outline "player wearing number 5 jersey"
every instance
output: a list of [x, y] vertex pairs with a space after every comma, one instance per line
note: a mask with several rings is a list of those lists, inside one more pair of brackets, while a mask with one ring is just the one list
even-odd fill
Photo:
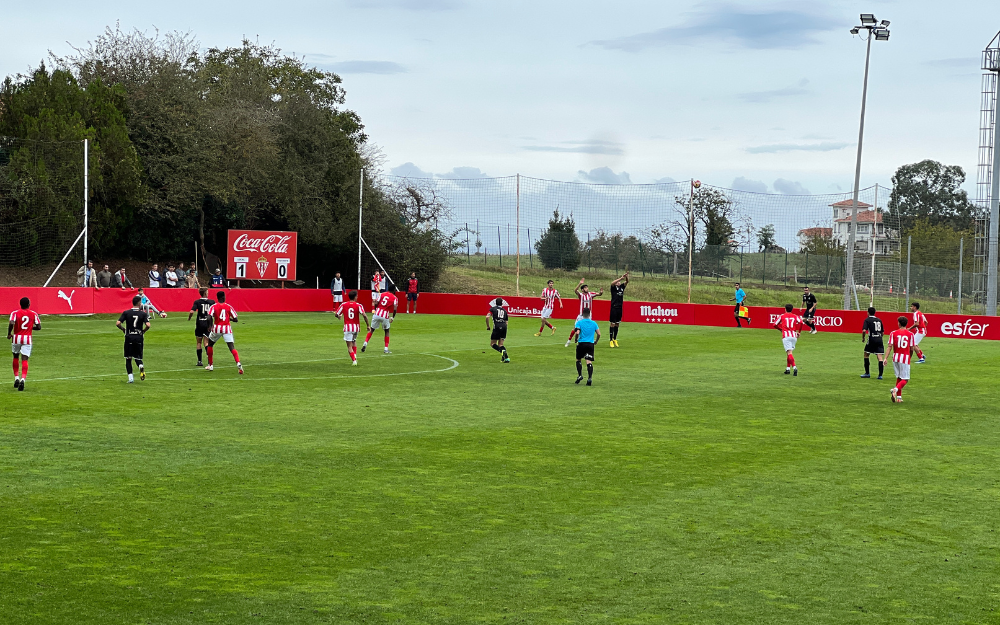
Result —
[[218, 302], [210, 307], [208, 312], [213, 322], [213, 326], [208, 338], [208, 344], [206, 348], [206, 352], [208, 359], [208, 365], [204, 370], [209, 371], [214, 370], [214, 346], [220, 338], [226, 343], [234, 358], [240, 375], [244, 372], [238, 353], [235, 347], [231, 323], [238, 323], [238, 316], [234, 308], [225, 302], [227, 294], [223, 291], [217, 291]]
[[913, 317], [912, 324], [909, 329], [913, 335], [913, 347], [917, 356], [917, 363], [921, 364], [925, 362], [924, 354], [918, 346], [926, 335], [927, 331], [928, 323], [926, 315], [920, 311], [920, 304], [917, 302], [912, 302], [910, 307]]
[[782, 340], [783, 346], [786, 352], [786, 369], [784, 373], [788, 375], [790, 372], [793, 376], [797, 376], [797, 368], [793, 353], [799, 335], [803, 324], [803, 318], [791, 312], [793, 309], [793, 304], [785, 304], [785, 313], [780, 316], [774, 327], [782, 332]]
[[501, 353], [501, 362], [508, 363], [510, 362], [508, 354], [504, 344], [507, 335], [508, 321], [509, 316], [505, 308], [508, 304], [503, 299], [498, 297], [493, 301], [489, 312], [486, 316], [487, 331], [491, 331], [491, 348]]
[[143, 358], [144, 334], [150, 329], [149, 315], [142, 307], [142, 296], [136, 295], [132, 300], [132, 308], [123, 312], [115, 325], [125, 334], [124, 349], [124, 356], [126, 363], [126, 370], [129, 384], [134, 383], [132, 360], [138, 365], [139, 369], [140, 380], [145, 380]]
[[890, 351], [892, 351], [894, 372], [897, 379], [896, 385], [891, 391], [891, 402], [896, 403], [902, 403], [902, 388], [907, 384], [910, 377], [910, 369], [911, 355], [915, 341], [914, 336], [907, 328], [908, 321], [905, 316], [899, 316], [898, 321], [899, 328], [888, 335]]
[[356, 290], [352, 290], [348, 293], [349, 301], [341, 304], [335, 314], [338, 319], [343, 317], [344, 321], [344, 339], [346, 343], [353, 366], [357, 366], [357, 347], [356, 342], [360, 327], [359, 319], [363, 319], [367, 330], [370, 328], [368, 318], [363, 306], [357, 302], [358, 293]]
[[365, 352], [369, 341], [374, 331], [379, 328], [384, 328], [384, 354], [390, 354], [389, 346], [390, 338], [390, 326], [395, 317], [398, 307], [398, 299], [395, 293], [397, 287], [391, 286], [390, 292], [386, 292], [379, 295], [378, 301], [376, 309], [373, 313], [372, 323], [365, 340], [360, 351]]
[[19, 391], [23, 391], [28, 370], [28, 362], [32, 349], [32, 330], [41, 330], [40, 318], [38, 314], [30, 309], [30, 300], [26, 297], [19, 300], [20, 309], [13, 311], [10, 315], [7, 336], [12, 344], [14, 383], [14, 388]]

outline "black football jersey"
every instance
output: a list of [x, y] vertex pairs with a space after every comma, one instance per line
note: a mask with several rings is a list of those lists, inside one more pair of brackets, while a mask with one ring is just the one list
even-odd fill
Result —
[[876, 342], [881, 342], [883, 337], [884, 329], [882, 321], [878, 318], [873, 316], [870, 316], [865, 319], [863, 327], [863, 331], [868, 333], [869, 341]]
[[623, 306], [623, 302], [626, 285], [623, 282], [616, 285], [612, 284], [610, 288], [611, 296], [611, 307], [618, 307]]
[[804, 294], [802, 296], [803, 307], [806, 309], [810, 309], [817, 304], [817, 299], [813, 293]]
[[130, 309], [123, 312], [120, 316], [118, 321], [122, 323], [127, 338], [141, 337], [145, 330], [145, 326], [149, 321], [149, 316], [145, 311], [134, 309]]
[[214, 300], [204, 298], [200, 298], [193, 303], [191, 310], [197, 313], [196, 317], [198, 324], [205, 324], [210, 322], [211, 318], [208, 313], [210, 307], [216, 303]]
[[492, 306], [490, 312], [494, 325], [498, 327], [503, 327], [507, 325], [508, 319], [508, 312], [501, 306]]

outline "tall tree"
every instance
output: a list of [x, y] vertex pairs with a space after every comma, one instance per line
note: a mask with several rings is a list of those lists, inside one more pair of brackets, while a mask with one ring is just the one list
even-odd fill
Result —
[[561, 217], [559, 211], [555, 210], [546, 230], [540, 237], [535, 246], [540, 260], [546, 269], [552, 269], [559, 268], [571, 271], [576, 270], [580, 263], [580, 242], [575, 231], [575, 224], [571, 216]]
[[892, 178], [893, 188], [888, 207], [900, 215], [902, 228], [904, 232], [915, 225], [916, 220], [925, 219], [930, 225], [944, 225], [956, 230], [968, 230], [972, 225], [974, 218], [974, 206], [968, 199], [967, 193], [961, 187], [965, 180], [965, 171], [958, 165], [947, 166], [930, 159], [899, 167]]

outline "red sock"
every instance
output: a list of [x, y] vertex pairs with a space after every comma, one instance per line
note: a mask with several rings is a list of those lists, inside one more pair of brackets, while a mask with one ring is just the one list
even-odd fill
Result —
[[539, 332], [542, 332], [545, 328], [547, 324], [544, 322], [543, 322], [539, 330]]
[[788, 357], [790, 365], [790, 366], [795, 367], [795, 362], [794, 355], [790, 354]]
[[348, 347], [349, 351], [349, 355], [352, 360], [352, 361], [356, 361], [356, 349], [353, 345]]
[[373, 330], [370, 330], [367, 334], [364, 342], [367, 343], [369, 342], [373, 333]]
[[213, 360], [214, 348], [211, 346], [206, 346], [206, 352], [208, 360], [208, 363], [210, 366], [213, 365]]
[[917, 349], [917, 353], [918, 359], [919, 359], [923, 358], [923, 354], [921, 350]]
[[21, 361], [21, 369], [22, 371], [21, 376], [22, 380], [26, 379], [28, 371], [28, 359], [27, 361], [26, 359]]
[[897, 391], [897, 395], [901, 396], [903, 388], [907, 383], [908, 381], [903, 379], [899, 379], [901, 380], [898, 380], [896, 385]]
[[16, 378], [18, 374], [19, 359], [18, 356], [14, 356], [13, 359], [13, 371], [15, 375]]
[[240, 362], [239, 355], [237, 349], [232, 349], [231, 352], [234, 358], [234, 360], [238, 365]]
[[384, 340], [385, 347], [388, 348], [389, 346], [390, 339], [389, 335], [385, 335]]

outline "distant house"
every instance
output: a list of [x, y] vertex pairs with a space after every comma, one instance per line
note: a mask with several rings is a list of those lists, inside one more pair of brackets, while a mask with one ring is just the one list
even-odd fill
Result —
[[799, 243], [799, 249], [804, 249], [809, 245], [810, 241], [817, 239], [823, 239], [827, 240], [832, 239], [833, 228], [817, 227], [812, 227], [799, 230], [797, 234]]
[[[877, 255], [887, 255], [895, 252], [898, 246], [897, 233], [887, 228], [883, 222], [883, 215], [881, 211], [870, 210], [872, 205], [858, 201], [857, 229], [855, 236], [855, 251], [873, 253]], [[844, 200], [830, 205], [833, 210], [833, 239], [841, 246], [846, 249], [849, 239], [853, 200]]]

